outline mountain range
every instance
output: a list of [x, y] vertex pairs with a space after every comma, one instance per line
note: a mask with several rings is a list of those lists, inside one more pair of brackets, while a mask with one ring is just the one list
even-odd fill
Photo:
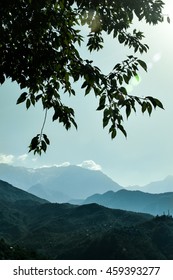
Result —
[[173, 259], [173, 220], [171, 216], [166, 215], [154, 217], [148, 214], [134, 212], [115, 209], [110, 209], [94, 203], [80, 206], [67, 204], [50, 203], [36, 197], [1, 180], [0, 183], [0, 249], [0, 259], [44, 259], [136, 259]]
[[146, 185], [141, 187], [139, 186], [131, 186], [126, 189], [131, 190], [140, 190], [144, 192], [155, 193], [156, 193], [173, 192], [173, 176], [170, 175], [165, 178], [165, 179], [158, 181], [152, 182]]
[[0, 164], [0, 178], [34, 195], [50, 202], [67, 203], [67, 202], [74, 205], [79, 205], [92, 203], [96, 203], [103, 206], [115, 209], [120, 209], [130, 211], [149, 213], [154, 215], [166, 213], [173, 213], [173, 192], [166, 192], [166, 190], [170, 190], [173, 185], [173, 177], [169, 176], [163, 180], [158, 182], [154, 182], [141, 188], [143, 191], [138, 191], [140, 190], [132, 191], [138, 187], [136, 187], [125, 189], [110, 178], [100, 171], [95, 171], [76, 166], [59, 167], [41, 168], [35, 169], [11, 166], [6, 164]]
[[6, 164], [0, 164], [0, 179], [6, 181], [15, 186], [47, 200], [51, 202], [67, 202], [73, 199], [84, 199], [89, 196], [96, 192], [103, 193], [109, 190], [117, 191], [118, 190], [123, 188], [110, 178], [100, 171], [96, 171], [87, 169], [77, 166], [58, 167], [42, 168], [35, 169], [20, 167], [11, 166]]
[[4, 164], [0, 164], [0, 179], [8, 182], [14, 186], [47, 200], [51, 202], [69, 202], [75, 204], [81, 204], [87, 197], [91, 196], [96, 193], [102, 194], [109, 191], [118, 192], [116, 191], [125, 189], [130, 190], [138, 190], [144, 192], [156, 194], [160, 193], [173, 192], [173, 176], [168, 176], [163, 180], [151, 183], [143, 187], [139, 186], [132, 186], [125, 188], [114, 181], [102, 172], [88, 169], [77, 166], [72, 165], [64, 167], [57, 167], [55, 166], [47, 168], [35, 168], [37, 169], [14, 166]]
[[151, 215], [173, 214], [173, 192], [164, 193], [156, 194], [147, 193], [139, 191], [131, 191], [123, 189], [116, 192], [110, 191], [109, 191], [103, 194], [95, 194], [87, 198], [82, 204], [96, 203], [103, 206], [112, 208], [113, 209], [121, 209], [129, 211], [148, 213], [153, 214]]

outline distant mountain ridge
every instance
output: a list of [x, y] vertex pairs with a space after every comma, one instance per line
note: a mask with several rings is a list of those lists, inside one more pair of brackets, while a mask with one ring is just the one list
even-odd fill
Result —
[[103, 194], [95, 194], [87, 198], [83, 203], [86, 204], [93, 203], [97, 203], [100, 205], [114, 209], [122, 209], [128, 211], [140, 212], [145, 213], [149, 213], [153, 215], [161, 215], [165, 213], [166, 214], [173, 214], [173, 192], [156, 194], [146, 193], [139, 191], [131, 191], [123, 189], [116, 192], [110, 191], [107, 192]]
[[[47, 200], [51, 202], [69, 202], [75, 204], [82, 204], [82, 201], [95, 193], [99, 193], [102, 194], [109, 191], [113, 191], [124, 190], [123, 186], [122, 186], [115, 182], [101, 171], [90, 170], [88, 169], [73, 165], [65, 167], [57, 167], [55, 166], [47, 168], [38, 168], [36, 169], [12, 166], [5, 164], [0, 164], [0, 179], [8, 182], [15, 186], [31, 193], [37, 196]], [[133, 186], [125, 189], [130, 190], [139, 190], [143, 192], [154, 193], [158, 193], [173, 192], [173, 176], [169, 176], [163, 180], [156, 182], [154, 182], [142, 187], [137, 186]]]
[[109, 190], [113, 190], [116, 191], [123, 188], [119, 184], [115, 183], [112, 179], [100, 171], [91, 170], [87, 169], [77, 166], [58, 167], [42, 168], [35, 169], [19, 167], [15, 167], [3, 164], [0, 164], [0, 179], [7, 181], [13, 185], [52, 202], [66, 202], [72, 199], [84, 199], [90, 195], [96, 192], [104, 193]]
[[170, 175], [165, 178], [165, 179], [158, 181], [152, 182], [144, 186], [140, 186], [142, 187], [135, 185], [137, 186], [130, 186], [125, 189], [130, 190], [139, 190], [143, 192], [156, 193], [162, 193], [169, 192], [173, 192], [173, 176]]

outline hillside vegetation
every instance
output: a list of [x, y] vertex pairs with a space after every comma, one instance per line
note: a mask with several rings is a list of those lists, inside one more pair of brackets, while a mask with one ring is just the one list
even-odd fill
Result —
[[0, 205], [0, 258], [3, 259], [97, 259], [173, 259], [173, 221], [172, 217], [163, 215], [154, 217], [148, 214], [107, 208], [94, 203], [80, 206], [68, 204], [49, 203], [42, 200], [37, 199], [33, 196], [8, 184], [4, 187], [6, 183], [1, 181], [0, 184], [0, 196], [3, 192]]

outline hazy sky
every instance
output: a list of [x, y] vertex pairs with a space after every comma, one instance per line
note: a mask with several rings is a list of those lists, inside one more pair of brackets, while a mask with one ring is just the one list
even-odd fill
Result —
[[[51, 122], [51, 112], [49, 112], [45, 131], [51, 140], [51, 144], [46, 153], [39, 157], [28, 152], [28, 146], [32, 137], [39, 133], [41, 128], [44, 116], [41, 106], [37, 106], [26, 111], [25, 105], [16, 105], [16, 101], [18, 97], [22, 92], [17, 84], [8, 81], [0, 87], [0, 162], [29, 167], [38, 167], [42, 166], [77, 164], [89, 168], [100, 169], [120, 184], [124, 186], [132, 185], [136, 184], [143, 185], [149, 182], [162, 179], [168, 175], [173, 175], [173, 128], [172, 124], [173, 118], [173, 72], [172, 68], [173, 62], [173, 2], [166, 0], [167, 6], [164, 14], [168, 13], [171, 19], [171, 25], [165, 22], [156, 26], [149, 26], [143, 23], [137, 24], [136, 27], [145, 32], [145, 41], [150, 47], [148, 54], [141, 57], [147, 62], [149, 68], [148, 73], [140, 72], [140, 83], [131, 82], [131, 87], [132, 93], [141, 96], [151, 95], [161, 100], [166, 110], [157, 109], [151, 116], [144, 115], [137, 109], [137, 114], [133, 114], [124, 124], [128, 134], [127, 140], [119, 131], [118, 137], [112, 141], [106, 129], [102, 130], [102, 113], [96, 111], [98, 102], [92, 94], [85, 98], [80, 88], [76, 83], [77, 96], [70, 98], [63, 96], [64, 100], [76, 109], [76, 119], [78, 123], [78, 131], [73, 128], [67, 132], [60, 124]], [[117, 42], [112, 40], [111, 37], [105, 37], [105, 46], [103, 50], [98, 53], [94, 53], [91, 57], [98, 66], [106, 73], [112, 70], [114, 65], [124, 59], [126, 59], [126, 55], [132, 54], [132, 51], [117, 44]], [[86, 51], [83, 47], [81, 51], [84, 58], [89, 57]]]

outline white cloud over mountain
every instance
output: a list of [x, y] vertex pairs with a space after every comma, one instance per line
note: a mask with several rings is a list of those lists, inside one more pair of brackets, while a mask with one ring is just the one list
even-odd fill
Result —
[[[4, 154], [0, 154], [0, 163], [16, 165], [21, 164], [19, 165], [26, 165], [26, 163], [28, 168], [29, 166], [29, 162], [31, 163], [32, 161], [33, 163], [33, 159], [31, 159], [30, 160], [28, 155], [29, 154], [24, 154], [17, 156], [16, 156], [9, 154], [10, 155]], [[98, 164], [92, 160], [91, 159], [89, 160], [85, 160], [81, 163], [75, 165], [77, 166], [88, 169], [93, 170], [102, 170], [102, 167]], [[66, 161], [67, 162], [65, 162], [58, 164], [52, 164], [48, 165], [44, 164], [40, 166], [40, 168], [44, 168], [55, 167], [67, 167], [71, 165], [71, 163]], [[25, 161], [25, 164], [24, 163]]]
[[12, 155], [0, 154], [0, 163], [8, 164], [12, 164], [14, 161], [14, 156]]
[[102, 170], [102, 167], [98, 164], [96, 163], [92, 160], [86, 160], [84, 161], [80, 164], [76, 165], [87, 169], [94, 170]]
[[57, 167], [66, 167], [70, 165], [70, 162], [64, 162], [61, 164], [57, 164], [47, 165], [43, 165], [39, 168], [44, 168]]
[[28, 157], [28, 155], [26, 154], [24, 154], [19, 156], [18, 155], [17, 160], [21, 161], [25, 161]]
[[[98, 164], [96, 163], [92, 160], [84, 160], [82, 163], [78, 164], [75, 165], [77, 166], [88, 169], [93, 170], [102, 170], [102, 167]], [[60, 164], [56, 164], [44, 165], [40, 166], [40, 168], [44, 168], [57, 167], [67, 167], [71, 165], [71, 163], [69, 162], [64, 162]]]
[[8, 154], [2, 154], [1, 152], [0, 157], [0, 163], [9, 164], [13, 164], [23, 162], [28, 158], [28, 155], [27, 154], [23, 154], [18, 156], [15, 156], [11, 154], [7, 155]]

